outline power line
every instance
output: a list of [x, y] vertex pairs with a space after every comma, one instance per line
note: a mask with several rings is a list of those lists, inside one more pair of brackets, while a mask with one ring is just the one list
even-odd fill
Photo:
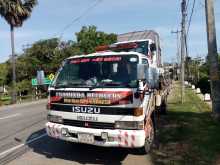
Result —
[[[82, 18], [86, 15], [99, 4], [104, 0], [96, 0], [95, 3], [93, 3], [83, 12], [79, 16], [75, 18], [61, 30], [52, 36], [53, 37], [51, 38], [56, 37], [58, 36], [59, 40], [58, 47], [60, 46], [62, 37], [65, 31], [71, 27], [71, 26]], [[30, 46], [34, 44], [28, 44]]]
[[189, 31], [191, 24], [193, 13], [194, 13], [195, 5], [196, 0], [193, 0], [193, 5], [191, 11], [190, 18], [189, 19], [187, 31], [186, 36], [188, 36]]
[[82, 14], [75, 18], [68, 24], [59, 32], [60, 34], [61, 35], [58, 34], [54, 36], [60, 35], [59, 36], [59, 38], [62, 38], [64, 31], [65, 31], [71, 27], [74, 23], [78, 21], [83, 17], [86, 15], [100, 3], [104, 0], [97, 0], [94, 4], [90, 5]]
[[186, 11], [188, 8], [189, 4], [189, 0], [188, 0], [186, 4]]

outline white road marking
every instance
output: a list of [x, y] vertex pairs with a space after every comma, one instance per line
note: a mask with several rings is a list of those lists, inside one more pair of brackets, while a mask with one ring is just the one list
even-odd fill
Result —
[[19, 113], [17, 113], [15, 114], [3, 117], [0, 118], [0, 120], [4, 120], [5, 119], [16, 117], [22, 115]]
[[0, 152], [0, 157], [1, 157], [9, 153], [14, 151], [15, 150], [20, 148], [31, 143], [40, 139], [48, 135], [46, 134], [48, 133], [45, 133], [41, 135], [26, 142], [27, 143], [23, 143], [19, 145], [18, 145], [7, 150], [2, 152], [1, 154]]

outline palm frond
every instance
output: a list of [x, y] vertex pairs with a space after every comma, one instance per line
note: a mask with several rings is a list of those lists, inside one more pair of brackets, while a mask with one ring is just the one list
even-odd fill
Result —
[[23, 6], [27, 11], [31, 12], [34, 7], [35, 6], [36, 6], [38, 2], [36, 1], [38, 0], [25, 0]]
[[11, 25], [15, 27], [23, 26], [22, 25], [22, 23], [29, 17], [30, 17], [32, 11], [35, 5], [37, 5], [37, 0], [10, 0], [4, 1], [6, 0], [0, 0], [0, 15], [5, 18], [6, 21]]

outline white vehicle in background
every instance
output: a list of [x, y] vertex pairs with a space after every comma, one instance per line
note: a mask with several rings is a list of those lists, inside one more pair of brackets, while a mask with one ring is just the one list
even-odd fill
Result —
[[142, 151], [149, 152], [155, 137], [155, 118], [158, 113], [158, 107], [165, 102], [168, 92], [166, 88], [162, 90], [159, 79], [159, 66], [160, 64], [157, 50], [159, 50], [158, 45], [153, 40], [147, 39], [140, 39], [142, 40], [120, 41], [112, 45], [98, 47], [96, 53], [71, 57], [65, 60], [49, 90], [48, 109], [48, 121], [46, 125], [47, 134], [51, 137], [73, 142], [90, 144], [99, 146], [112, 147], [140, 148]]

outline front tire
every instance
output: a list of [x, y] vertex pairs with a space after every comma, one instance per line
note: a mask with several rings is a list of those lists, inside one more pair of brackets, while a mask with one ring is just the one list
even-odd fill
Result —
[[146, 128], [151, 130], [149, 130], [149, 134], [145, 139], [145, 143], [143, 147], [141, 149], [140, 147], [140, 152], [143, 154], [148, 154], [151, 150], [154, 143], [155, 137], [155, 130], [154, 125], [152, 119], [150, 119], [148, 128]]

